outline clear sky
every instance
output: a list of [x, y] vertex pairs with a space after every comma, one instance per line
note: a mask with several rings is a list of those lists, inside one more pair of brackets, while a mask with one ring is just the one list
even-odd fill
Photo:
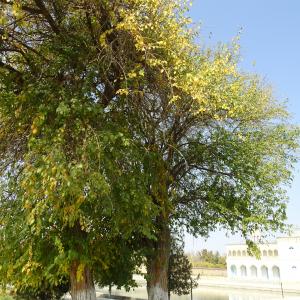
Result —
[[[291, 122], [300, 125], [300, 0], [195, 0], [189, 14], [195, 23], [201, 23], [201, 30], [200, 43], [213, 46], [220, 42], [230, 42], [242, 28], [241, 41], [240, 39], [242, 61], [240, 66], [243, 70], [260, 74], [266, 82], [270, 83], [274, 88], [275, 95], [282, 100], [288, 99], [288, 108], [293, 117]], [[206, 241], [186, 236], [186, 251], [197, 251], [203, 248], [225, 252], [225, 244], [233, 240], [238, 241], [238, 237], [226, 239], [224, 232], [216, 232]], [[300, 162], [294, 172], [294, 182], [288, 190], [288, 195], [290, 199], [288, 206], [288, 223], [300, 226]]]

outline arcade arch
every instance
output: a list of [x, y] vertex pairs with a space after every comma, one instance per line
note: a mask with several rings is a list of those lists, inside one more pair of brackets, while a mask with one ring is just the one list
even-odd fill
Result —
[[280, 270], [278, 266], [273, 266], [272, 269], [272, 274], [274, 279], [280, 279]]
[[230, 269], [231, 273], [231, 274], [233, 277], [237, 276], [237, 269], [235, 265], [231, 265]]
[[241, 277], [247, 277], [247, 269], [245, 265], [242, 265], [240, 268]]
[[251, 277], [257, 277], [257, 267], [253, 265], [250, 267], [250, 271]]
[[267, 279], [269, 279], [269, 276], [268, 269], [265, 265], [261, 267], [261, 272], [262, 278]]

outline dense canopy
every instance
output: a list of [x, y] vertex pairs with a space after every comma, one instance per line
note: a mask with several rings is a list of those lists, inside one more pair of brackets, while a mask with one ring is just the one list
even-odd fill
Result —
[[[134, 261], [140, 261], [135, 255], [144, 255], [147, 259], [149, 300], [167, 300], [167, 277], [171, 232], [183, 227], [195, 235], [206, 235], [220, 225], [232, 231], [240, 231], [248, 240], [255, 229], [274, 230], [282, 228], [285, 217], [286, 200], [284, 186], [290, 182], [299, 130], [288, 125], [288, 114], [284, 106], [274, 98], [271, 89], [262, 83], [259, 77], [241, 72], [238, 66], [238, 44], [223, 45], [214, 50], [201, 47], [194, 42], [195, 34], [186, 15], [187, 7], [182, 1], [136, 0], [81, 0], [77, 1], [55, 0], [0, 0], [0, 169], [1, 173], [0, 232], [0, 281], [4, 284], [9, 283], [18, 289], [40, 286], [43, 280], [55, 286], [70, 278], [72, 299], [95, 299], [94, 280], [99, 272], [107, 275], [115, 274], [114, 268], [107, 270], [115, 259], [109, 256], [113, 253], [125, 253]], [[117, 239], [123, 240], [119, 248]]]

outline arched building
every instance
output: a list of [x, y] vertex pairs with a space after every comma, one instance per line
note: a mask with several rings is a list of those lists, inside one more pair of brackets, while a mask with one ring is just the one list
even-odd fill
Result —
[[259, 259], [248, 254], [246, 244], [232, 244], [227, 246], [227, 273], [229, 278], [239, 280], [286, 282], [300, 282], [300, 231], [296, 230], [291, 236], [277, 238], [275, 242], [266, 244], [258, 244], [261, 254], [261, 258]]

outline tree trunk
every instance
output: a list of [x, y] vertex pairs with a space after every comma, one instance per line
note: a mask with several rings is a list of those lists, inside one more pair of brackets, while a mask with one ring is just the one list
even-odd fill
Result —
[[112, 286], [113, 285], [109, 284], [109, 296], [111, 299], [112, 290]]
[[170, 231], [167, 225], [164, 225], [159, 234], [158, 239], [155, 243], [154, 251], [152, 256], [148, 258], [148, 283], [147, 281], [148, 299], [151, 300], [168, 300], [168, 269], [170, 250]]
[[79, 267], [79, 263], [78, 262], [74, 262], [71, 267], [70, 275], [71, 289], [71, 294], [72, 300], [96, 300], [96, 293], [91, 270], [86, 266], [84, 266], [83, 270], [79, 272], [78, 271]]

